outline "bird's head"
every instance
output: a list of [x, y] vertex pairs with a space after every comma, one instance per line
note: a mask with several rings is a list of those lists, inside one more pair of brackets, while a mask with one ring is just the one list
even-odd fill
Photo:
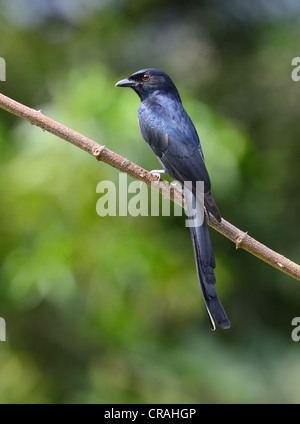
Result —
[[142, 102], [153, 94], [163, 94], [174, 97], [181, 102], [180, 96], [176, 87], [169, 76], [164, 72], [158, 69], [152, 68], [148, 68], [136, 72], [127, 78], [120, 81], [116, 83], [116, 87], [129, 87], [133, 89], [139, 96]]

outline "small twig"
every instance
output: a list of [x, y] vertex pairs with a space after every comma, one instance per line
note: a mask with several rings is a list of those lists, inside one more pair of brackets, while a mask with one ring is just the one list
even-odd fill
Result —
[[[149, 172], [125, 158], [79, 133], [47, 117], [40, 112], [23, 105], [1, 94], [0, 95], [0, 107], [5, 110], [15, 115], [28, 121], [33, 125], [35, 125], [67, 141], [94, 156], [98, 161], [102, 161], [119, 170], [126, 173], [132, 177], [143, 182], [152, 188], [160, 191], [166, 197], [183, 206], [183, 194], [181, 190], [175, 186], [170, 184], [164, 180], [160, 180]], [[279, 270], [300, 281], [300, 266], [274, 251], [270, 249], [231, 224], [224, 219], [219, 223], [211, 216], [211, 227], [216, 230], [235, 243], [237, 249], [241, 248], [245, 250]]]

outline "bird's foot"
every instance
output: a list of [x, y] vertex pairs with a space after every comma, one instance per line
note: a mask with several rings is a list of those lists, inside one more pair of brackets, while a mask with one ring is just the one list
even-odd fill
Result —
[[161, 178], [161, 174], [165, 173], [165, 170], [152, 170], [149, 172], [160, 180]]

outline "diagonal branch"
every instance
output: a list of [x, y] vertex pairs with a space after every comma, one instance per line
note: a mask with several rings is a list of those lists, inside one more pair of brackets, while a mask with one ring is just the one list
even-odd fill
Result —
[[[0, 93], [0, 108], [28, 121], [33, 125], [35, 125], [76, 146], [93, 156], [99, 161], [104, 162], [121, 171], [161, 192], [166, 197], [181, 205], [183, 204], [183, 195], [181, 190], [174, 186], [163, 180], [159, 180], [149, 172], [125, 158], [79, 133], [51, 119], [44, 115], [39, 111], [34, 110], [7, 97]], [[242, 248], [270, 265], [292, 277], [300, 281], [300, 266], [262, 244], [244, 232], [240, 230], [222, 218], [221, 224], [219, 223], [211, 216], [210, 226], [235, 243], [237, 249]]]

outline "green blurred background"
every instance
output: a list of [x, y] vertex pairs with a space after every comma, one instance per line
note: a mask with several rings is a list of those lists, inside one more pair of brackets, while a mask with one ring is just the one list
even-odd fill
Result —
[[[211, 229], [216, 261], [217, 289], [232, 323], [231, 330], [211, 333], [197, 279], [190, 236], [183, 217], [99, 217], [96, 212], [98, 182], [104, 180], [118, 182], [119, 172], [74, 147], [0, 109], [0, 314], [7, 322], [7, 342], [0, 342], [0, 403], [243, 403], [298, 403], [300, 399], [300, 344], [291, 340], [291, 319], [300, 315], [300, 287], [298, 282], [235, 247], [233, 243]], [[300, 253], [299, 230], [300, 123], [299, 114], [300, 84], [291, 80], [292, 58], [300, 55], [300, 6], [298, 1], [253, 1], [87, 0], [0, 0], [0, 56], [6, 59], [6, 82], [0, 82], [1, 92], [86, 135], [147, 169], [156, 169], [159, 162], [139, 134], [137, 119], [138, 97], [132, 91], [115, 89], [115, 82], [142, 68], [155, 67], [165, 70], [178, 86], [185, 106], [198, 129], [212, 181], [214, 195], [223, 217], [271, 248], [299, 263]]]

